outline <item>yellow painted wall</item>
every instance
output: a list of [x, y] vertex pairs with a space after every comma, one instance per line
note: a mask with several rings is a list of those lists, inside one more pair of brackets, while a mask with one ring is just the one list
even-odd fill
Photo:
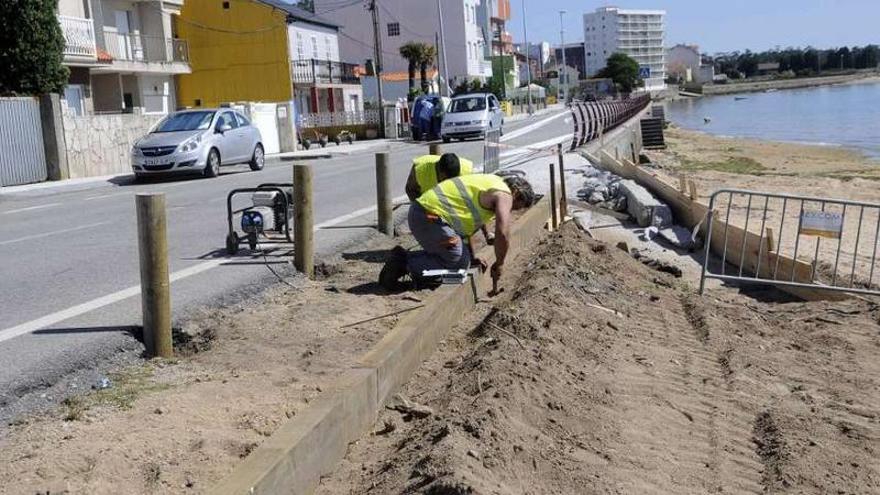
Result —
[[225, 102], [242, 101], [260, 101], [269, 102], [288, 101], [292, 99], [292, 88], [288, 53], [286, 17], [283, 13], [255, 0], [226, 0], [231, 8], [223, 9], [223, 0], [187, 0], [176, 23], [177, 35], [188, 42], [192, 73], [178, 76], [177, 83], [178, 106], [193, 107], [200, 98], [202, 107], [213, 107]]

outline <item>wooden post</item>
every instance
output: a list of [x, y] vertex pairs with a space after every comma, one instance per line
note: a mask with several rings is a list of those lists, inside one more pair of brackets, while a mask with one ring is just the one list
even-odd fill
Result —
[[557, 146], [557, 151], [559, 170], [559, 180], [561, 188], [559, 206], [560, 204], [560, 214], [562, 221], [565, 221], [567, 215], [567, 196], [565, 172], [562, 144], [560, 142]]
[[766, 230], [765, 238], [766, 236], [767, 249], [768, 253], [775, 252], [775, 248], [774, 233], [773, 229], [767, 226]]
[[439, 143], [430, 143], [429, 146], [429, 154], [432, 155], [441, 155], [441, 148]]
[[697, 200], [698, 198], [697, 190], [695, 182], [693, 180], [689, 180], [688, 183], [690, 194], [690, 198], [693, 200]]
[[685, 177], [683, 175], [679, 175], [678, 180], [679, 178], [679, 191], [683, 194], [687, 194], [687, 190], [686, 181]]
[[293, 169], [294, 240], [294, 265], [297, 270], [307, 275], [310, 279], [314, 277], [313, 213], [312, 190], [312, 168], [307, 165], [294, 164]]
[[169, 270], [168, 264], [165, 197], [163, 193], [138, 193], [136, 197], [136, 205], [140, 266], [143, 330], [143, 338], [148, 356], [169, 358], [173, 356]]
[[385, 152], [375, 154], [376, 171], [378, 224], [378, 228], [382, 233], [393, 236], [393, 220], [390, 178], [388, 163], [389, 154]]
[[556, 185], [555, 180], [555, 164], [551, 163], [549, 164], [550, 182], [550, 192], [551, 202], [550, 200], [552, 215], [552, 222], [551, 224], [553, 232], [558, 228], [559, 223], [558, 222]]

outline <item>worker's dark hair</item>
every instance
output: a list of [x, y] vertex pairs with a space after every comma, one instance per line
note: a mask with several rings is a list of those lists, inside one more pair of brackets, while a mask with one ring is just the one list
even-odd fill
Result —
[[438, 170], [444, 174], [448, 178], [454, 178], [460, 176], [460, 161], [457, 155], [453, 153], [445, 153], [440, 158], [437, 164]]
[[518, 175], [503, 175], [502, 178], [510, 190], [514, 200], [514, 204], [520, 207], [525, 208], [532, 206], [537, 201], [537, 197], [530, 183], [524, 178]]

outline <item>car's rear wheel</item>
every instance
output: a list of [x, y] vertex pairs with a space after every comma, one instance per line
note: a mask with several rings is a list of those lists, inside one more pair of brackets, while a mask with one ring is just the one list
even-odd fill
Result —
[[221, 163], [219, 153], [216, 148], [212, 148], [209, 153], [206, 166], [204, 172], [205, 177], [213, 178], [218, 176]]
[[256, 171], [263, 170], [265, 163], [265, 155], [263, 146], [261, 144], [257, 144], [254, 150], [251, 161], [249, 163], [251, 170]]
[[442, 141], [445, 143], [449, 143], [451, 140], [451, 138], [449, 137], [444, 136], [443, 138], [442, 136]]

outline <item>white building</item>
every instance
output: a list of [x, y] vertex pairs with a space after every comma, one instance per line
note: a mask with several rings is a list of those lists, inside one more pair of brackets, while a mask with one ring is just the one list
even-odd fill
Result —
[[67, 106], [75, 114], [132, 112], [139, 107], [145, 114], [164, 114], [175, 109], [174, 75], [190, 73], [187, 42], [174, 37], [172, 31], [172, 17], [180, 13], [184, 0], [60, 0], [58, 6], [59, 20], [65, 40], [64, 64], [70, 68], [70, 80], [63, 96]]
[[[444, 0], [442, 4], [447, 68], [451, 87], [463, 80], [481, 79], [485, 80], [492, 76], [491, 55], [490, 20], [491, 14], [489, 0]], [[409, 63], [399, 55], [399, 49], [403, 44], [413, 41], [434, 45], [439, 37], [438, 2], [434, 0], [382, 0], [379, 4], [380, 33], [383, 55], [383, 81], [405, 81]], [[373, 29], [371, 12], [365, 9], [364, 2], [349, 2], [351, 5], [340, 7], [339, 0], [315, 0], [316, 14], [329, 18], [340, 25], [339, 45], [346, 62], [360, 64], [375, 58], [373, 47]], [[385, 100], [392, 100], [401, 95], [384, 94]], [[365, 87], [365, 95], [371, 95], [373, 90]], [[435, 72], [431, 66], [428, 73]]]
[[614, 7], [601, 7], [592, 13], [584, 14], [585, 69], [587, 77], [592, 77], [605, 66], [608, 57], [617, 52], [625, 53], [637, 61], [643, 74], [646, 90], [664, 90], [666, 72], [664, 38], [664, 24], [665, 10], [627, 10]]
[[698, 46], [693, 45], [678, 44], [666, 50], [666, 57], [667, 73], [672, 76], [676, 76], [686, 83], [694, 82], [700, 84], [711, 84], [714, 77], [714, 66], [711, 64], [702, 64], [702, 58], [700, 54]]

